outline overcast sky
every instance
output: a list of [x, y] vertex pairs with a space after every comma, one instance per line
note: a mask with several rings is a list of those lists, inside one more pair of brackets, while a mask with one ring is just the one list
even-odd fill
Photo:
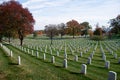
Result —
[[[108, 25], [109, 18], [110, 19], [115, 18], [119, 13], [120, 15], [120, 0], [16, 0], [18, 1], [25, 7], [27, 7], [31, 13], [32, 13], [34, 18], [36, 22], [34, 28], [35, 30], [39, 30], [44, 29], [44, 26], [50, 24], [54, 24], [65, 23], [73, 19], [79, 21], [77, 22], [81, 23], [85, 21], [88, 21], [94, 28], [95, 26], [98, 22], [100, 26], [104, 25], [104, 26]], [[7, 0], [0, 0], [0, 4], [1, 3], [4, 1], [9, 1]]]

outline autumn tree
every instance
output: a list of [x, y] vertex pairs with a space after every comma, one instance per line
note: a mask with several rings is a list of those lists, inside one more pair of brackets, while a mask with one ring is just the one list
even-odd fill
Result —
[[46, 25], [45, 28], [45, 32], [47, 36], [51, 39], [51, 46], [53, 43], [53, 37], [57, 35], [58, 35], [58, 31], [56, 25], [52, 24], [48, 24], [50, 25]]
[[75, 33], [77, 29], [80, 25], [79, 24], [76, 20], [72, 20], [67, 22], [67, 27], [71, 29], [73, 37], [74, 39]]
[[3, 28], [5, 34], [6, 34], [10, 37], [14, 35], [14, 34], [18, 34], [18, 36], [20, 40], [20, 44], [22, 47], [24, 37], [25, 35], [33, 32], [33, 26], [35, 22], [32, 15], [27, 8], [23, 8], [21, 4], [19, 2], [12, 0], [11, 1], [5, 2], [3, 2], [0, 6], [1, 6], [0, 9], [1, 13], [0, 11], [0, 24]]

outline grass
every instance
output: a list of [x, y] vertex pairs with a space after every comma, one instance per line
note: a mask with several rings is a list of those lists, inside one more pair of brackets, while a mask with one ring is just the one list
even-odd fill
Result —
[[16, 64], [12, 62], [14, 61], [11, 61], [14, 59], [9, 58], [1, 48], [0, 49], [0, 80], [20, 80], [19, 78], [22, 76], [23, 79], [22, 80], [28, 80], [28, 78], [24, 76], [27, 76], [28, 74], [28, 72], [23, 69]]
[[[87, 75], [80, 74], [81, 66], [81, 64], [85, 64], [87, 63], [87, 59], [93, 51], [96, 43], [98, 42], [94, 41], [90, 41], [83, 39], [82, 41], [82, 39], [68, 40], [54, 40], [54, 44], [52, 48], [52, 55], [50, 53], [49, 47], [48, 49], [47, 47], [47, 52], [44, 52], [45, 46], [46, 45], [48, 45], [49, 41], [50, 40], [34, 40], [26, 39], [25, 42], [26, 43], [23, 47], [28, 48], [28, 44], [34, 43], [35, 48], [33, 47], [29, 47], [30, 51], [30, 55], [26, 52], [22, 51], [19, 49], [11, 45], [9, 45], [3, 44], [13, 51], [13, 57], [11, 58], [7, 56], [8, 57], [5, 57], [5, 53], [1, 48], [0, 53], [1, 51], [0, 58], [0, 70], [2, 73], [1, 75], [3, 76], [3, 80], [107, 80], [108, 78], [108, 72], [112, 70], [113, 71], [117, 72], [118, 80], [120, 80], [120, 64], [118, 64], [118, 59], [113, 59], [113, 55], [110, 55], [108, 50], [105, 47], [104, 43], [107, 43], [111, 41], [105, 42], [106, 41], [101, 41], [104, 51], [107, 57], [107, 60], [109, 60], [111, 64], [110, 65], [110, 69], [106, 69], [104, 66], [105, 62], [102, 59], [102, 54], [100, 50], [100, 43], [98, 43], [98, 46], [95, 52], [94, 56], [92, 60], [92, 64], [90, 65], [87, 64]], [[65, 47], [64, 43], [68, 44], [67, 45], [66, 51], [68, 55], [68, 67], [67, 69], [63, 68], [64, 52], [64, 47]], [[22, 61], [22, 65], [16, 65], [17, 63], [17, 56], [19, 56], [20, 54]], [[81, 57], [79, 56], [81, 51], [83, 52], [85, 50], [92, 45], [94, 45], [85, 53], [83, 53], [83, 57]], [[36, 46], [39, 46], [38, 50], [39, 54], [39, 56], [37, 59], [35, 55], [36, 50]], [[55, 64], [51, 63], [51, 58], [54, 54], [55, 58]], [[78, 55], [79, 57], [79, 58], [78, 62], [74, 61], [74, 55]], [[71, 44], [71, 48], [74, 50], [74, 54], [71, 54], [71, 52], [68, 46], [70, 46]], [[119, 51], [120, 53], [120, 48], [115, 52], [118, 54], [118, 58], [120, 56]], [[46, 60], [43, 60], [43, 53], [47, 54], [46, 55]], [[56, 53], [58, 50], [60, 54], [60, 56], [56, 56]], [[31, 55], [31, 50], [34, 50], [34, 56]], [[60, 51], [61, 44], [63, 46]], [[82, 47], [82, 49], [80, 49], [77, 47]], [[42, 52], [40, 49], [41, 47], [43, 50]], [[74, 41], [75, 41], [76, 44], [74, 44]], [[75, 47], [74, 49], [73, 44]], [[77, 51], [76, 46], [78, 49]], [[115, 43], [110, 44], [111, 45]], [[16, 41], [15, 43], [17, 43]]]

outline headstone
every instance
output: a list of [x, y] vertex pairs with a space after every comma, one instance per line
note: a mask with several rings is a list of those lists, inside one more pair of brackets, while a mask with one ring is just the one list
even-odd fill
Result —
[[56, 57], [52, 56], [51, 61], [53, 63], [55, 63], [55, 58]]
[[88, 57], [88, 60], [87, 64], [91, 64], [91, 59], [92, 61], [91, 57]]
[[65, 68], [67, 68], [67, 59], [64, 59], [63, 66]]
[[22, 52], [24, 49], [22, 46], [21, 48]]
[[21, 59], [19, 55], [18, 58], [18, 65], [21, 65]]
[[52, 56], [52, 50], [51, 48], [50, 53]]
[[106, 61], [105, 64], [105, 68], [109, 69], [110, 67], [110, 61]]
[[0, 43], [1, 48], [2, 47], [2, 43]]
[[43, 51], [41, 47], [40, 50], [41, 51]]
[[81, 69], [81, 73], [86, 75], [87, 71], [87, 65], [86, 64], [82, 64]]
[[38, 45], [36, 48], [37, 52], [38, 50]]
[[103, 55], [102, 58], [105, 62], [106, 60], [106, 55]]
[[24, 52], [26, 52], [26, 48], [24, 48]]
[[28, 48], [28, 55], [30, 51]]
[[45, 52], [46, 54], [47, 50], [45, 47]]
[[108, 78], [108, 80], [117, 80], [117, 73], [113, 71], [109, 71]]
[[38, 59], [39, 55], [38, 50], [36, 53], [36, 56]]
[[64, 51], [66, 54], [66, 45]]
[[14, 56], [13, 55], [12, 51], [10, 51], [10, 57]]
[[67, 59], [67, 53], [64, 54], [64, 59]]
[[90, 56], [91, 60], [93, 57], [93, 53], [91, 53]]
[[83, 55], [81, 51], [80, 56], [81, 58]]
[[34, 53], [34, 52], [32, 49], [32, 57]]
[[117, 54], [114, 54], [114, 58], [117, 59]]
[[88, 50], [87, 48], [86, 52], [90, 51]]
[[74, 50], [71, 51], [72, 55], [74, 55]]
[[44, 52], [43, 56], [43, 60], [47, 59], [46, 58], [46, 54]]
[[57, 56], [59, 56], [59, 51], [57, 51]]
[[78, 55], [75, 55], [75, 56], [74, 60], [77, 61], [78, 61]]
[[54, 52], [55, 50], [55, 48], [53, 47]]
[[113, 51], [109, 52], [113, 55]]

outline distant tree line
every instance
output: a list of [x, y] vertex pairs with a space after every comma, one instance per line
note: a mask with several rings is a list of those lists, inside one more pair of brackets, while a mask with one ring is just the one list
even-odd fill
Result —
[[72, 21], [68, 21], [66, 24], [62, 23], [56, 25], [54, 24], [50, 24], [45, 26], [45, 30], [44, 30], [46, 35], [52, 39], [54, 36], [62, 35], [61, 36], [62, 39], [62, 36], [67, 35], [72, 35], [74, 39], [77, 34], [77, 36], [80, 35], [88, 35], [89, 28], [90, 30], [91, 28], [91, 27], [88, 22], [78, 23], [78, 21], [74, 20], [70, 20]]

